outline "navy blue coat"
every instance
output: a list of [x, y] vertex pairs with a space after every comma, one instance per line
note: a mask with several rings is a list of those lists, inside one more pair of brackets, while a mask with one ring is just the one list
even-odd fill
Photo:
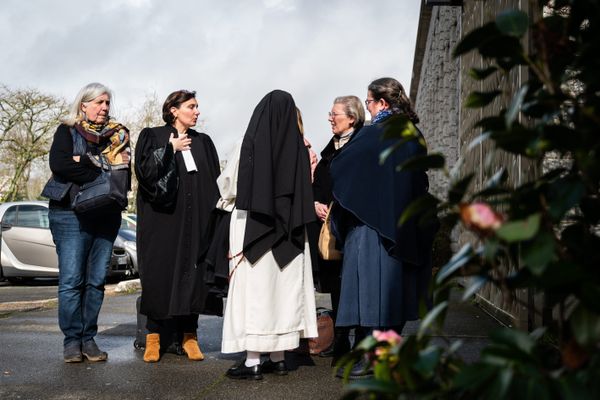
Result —
[[[390, 118], [376, 124], [363, 127], [338, 156], [333, 159], [330, 168], [333, 184], [333, 195], [336, 201], [354, 218], [377, 231], [389, 255], [403, 262], [418, 265], [428, 262], [435, 226], [424, 227], [419, 224], [418, 218], [414, 218], [399, 226], [398, 222], [405, 209], [415, 200], [428, 192], [428, 179], [425, 170], [397, 172], [396, 167], [412, 157], [426, 153], [426, 148], [415, 139], [401, 146], [388, 157], [384, 163], [380, 165], [380, 154], [395, 143], [396, 139], [382, 140], [382, 135]], [[335, 221], [342, 213], [334, 214], [334, 220], [337, 226], [343, 226], [343, 222]]]

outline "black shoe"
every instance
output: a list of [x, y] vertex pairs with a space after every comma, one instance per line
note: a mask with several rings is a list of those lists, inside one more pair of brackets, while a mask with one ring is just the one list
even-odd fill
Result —
[[261, 369], [263, 373], [273, 373], [280, 376], [288, 374], [288, 369], [284, 359], [278, 362], [274, 362], [269, 359], [261, 364]]
[[338, 358], [347, 353], [351, 350], [350, 343], [347, 332], [340, 334], [336, 334], [333, 342], [331, 346], [319, 353], [319, 357], [331, 357]]
[[[352, 368], [348, 377], [349, 380], [364, 379], [373, 376], [373, 370], [365, 359], [361, 359], [360, 361], [355, 364]], [[344, 378], [344, 374], [345, 368], [343, 367], [338, 369], [336, 376], [338, 378]]]
[[82, 354], [86, 357], [88, 361], [92, 362], [105, 361], [107, 360], [108, 356], [106, 352], [100, 350], [97, 345], [93, 339], [83, 343], [82, 348]]
[[240, 363], [231, 368], [226, 371], [226, 376], [233, 379], [244, 379], [259, 380], [263, 379], [261, 364], [250, 367], [245, 366], [245, 360], [242, 360]]
[[330, 357], [334, 357], [335, 353], [335, 342], [334, 342], [326, 349], [322, 351], [317, 355], [320, 357], [326, 358]]
[[78, 363], [83, 361], [83, 358], [81, 350], [81, 345], [78, 341], [64, 346], [64, 350], [63, 355], [65, 363]]

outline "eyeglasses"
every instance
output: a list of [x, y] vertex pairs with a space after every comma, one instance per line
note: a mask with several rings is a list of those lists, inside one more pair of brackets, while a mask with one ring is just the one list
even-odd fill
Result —
[[373, 99], [369, 99], [365, 100], [365, 106], [368, 107], [371, 102], [377, 101], [379, 100]]
[[340, 115], [349, 115], [345, 113], [338, 113], [328, 112], [328, 116], [332, 118], [333, 118]]

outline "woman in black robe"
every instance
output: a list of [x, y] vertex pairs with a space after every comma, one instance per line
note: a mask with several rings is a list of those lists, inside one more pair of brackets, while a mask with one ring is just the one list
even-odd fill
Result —
[[170, 94], [163, 105], [164, 126], [144, 129], [140, 134], [135, 154], [135, 170], [139, 184], [137, 201], [138, 221], [137, 244], [142, 293], [140, 313], [148, 316], [146, 346], [144, 362], [157, 362], [160, 358], [160, 333], [172, 326], [181, 338], [182, 347], [191, 360], [203, 359], [197, 340], [198, 315], [202, 310], [206, 294], [204, 289], [201, 262], [208, 245], [210, 215], [219, 196], [216, 181], [219, 171], [218, 155], [210, 136], [191, 129], [196, 124], [199, 113], [195, 92], [181, 90]]

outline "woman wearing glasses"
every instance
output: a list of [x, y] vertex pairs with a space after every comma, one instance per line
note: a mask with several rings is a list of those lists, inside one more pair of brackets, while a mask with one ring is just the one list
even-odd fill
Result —
[[[372, 118], [372, 125], [362, 128], [348, 147], [332, 161], [333, 195], [340, 207], [333, 208], [333, 219], [343, 242], [344, 257], [343, 262], [340, 304], [336, 322], [337, 327], [353, 327], [367, 335], [374, 329], [393, 329], [400, 333], [406, 321], [418, 319], [418, 307], [420, 302], [425, 299], [429, 280], [431, 276], [431, 243], [436, 227], [434, 223], [424, 228], [415, 217], [398, 227], [398, 221], [406, 207], [414, 200], [426, 194], [428, 190], [428, 180], [425, 170], [396, 171], [396, 167], [411, 157], [426, 153], [426, 148], [418, 142], [423, 139], [418, 129], [416, 138], [399, 147], [382, 164], [379, 157], [384, 150], [397, 143], [397, 139], [384, 139], [382, 135], [386, 129], [392, 129], [398, 115], [414, 124], [419, 121], [401, 84], [393, 78], [382, 78], [374, 81], [369, 85], [365, 103]], [[369, 373], [363, 360], [352, 369], [350, 378], [356, 378]]]
[[[314, 175], [313, 190], [315, 211], [318, 217], [319, 230], [326, 216], [333, 198], [331, 190], [332, 186], [329, 168], [332, 160], [352, 138], [364, 124], [365, 116], [364, 108], [359, 98], [355, 96], [341, 96], [334, 99], [328, 119], [330, 123], [333, 136], [321, 153], [321, 159], [317, 165]], [[330, 293], [332, 305], [334, 322], [337, 314], [340, 294], [342, 260], [324, 260], [319, 256], [317, 265], [313, 267], [319, 279], [319, 288], [321, 292]], [[340, 327], [335, 330], [334, 342], [331, 347], [320, 353], [321, 357], [338, 357], [350, 350], [350, 343], [348, 337], [348, 328]]]
[[[205, 297], [202, 282], [200, 263], [208, 245], [208, 230], [210, 215], [218, 198], [216, 179], [219, 173], [219, 160], [213, 143], [208, 135], [193, 130], [200, 113], [194, 91], [179, 90], [170, 94], [162, 107], [164, 126], [144, 129], [140, 134], [135, 155], [135, 169], [139, 184], [137, 201], [138, 219], [137, 239], [142, 295], [140, 313], [147, 316], [146, 348], [143, 359], [147, 362], [158, 362], [161, 354], [161, 333], [175, 331], [184, 351], [190, 360], [202, 360], [203, 356], [197, 341], [198, 315], [202, 310]], [[163, 335], [163, 344], [168, 343]]]

